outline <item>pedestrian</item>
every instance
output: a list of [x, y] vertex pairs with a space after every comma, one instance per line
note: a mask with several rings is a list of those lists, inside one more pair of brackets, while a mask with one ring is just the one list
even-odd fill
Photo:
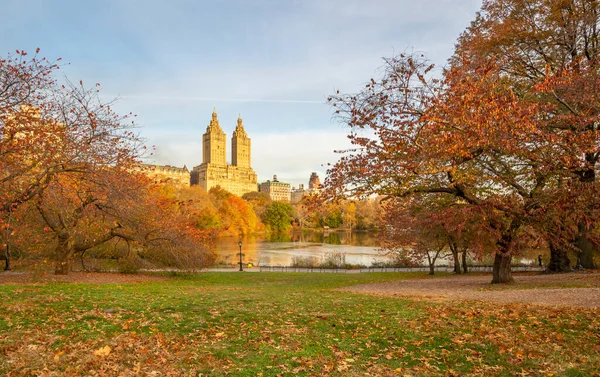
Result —
[[538, 255], [538, 259], [539, 267], [542, 267], [543, 266], [542, 261], [542, 255]]

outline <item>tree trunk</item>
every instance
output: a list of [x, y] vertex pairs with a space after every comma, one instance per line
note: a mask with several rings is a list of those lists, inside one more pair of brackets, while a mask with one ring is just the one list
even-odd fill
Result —
[[[589, 231], [584, 224], [580, 222], [578, 225], [578, 234], [574, 242], [575, 246], [581, 250], [578, 256], [580, 265], [587, 269], [596, 269], [596, 265], [594, 259], [594, 255], [597, 251], [593, 244], [587, 239], [586, 235]], [[592, 153], [588, 152], [585, 156], [586, 161], [592, 166], [581, 172], [580, 181], [590, 184], [596, 183], [596, 171], [594, 168], [598, 162], [598, 158], [595, 152]], [[590, 205], [590, 211], [592, 208]]]
[[512, 283], [514, 280], [512, 276], [511, 265], [512, 258], [512, 254], [508, 254], [496, 253], [494, 261], [493, 270], [493, 277], [492, 284]]
[[434, 275], [435, 272], [434, 263], [430, 263], [429, 266], [429, 275]]
[[589, 241], [585, 235], [586, 231], [581, 224], [579, 227], [579, 233], [573, 244], [581, 251], [579, 255], [580, 260], [580, 264], [586, 269], [596, 269], [597, 267], [595, 263], [594, 256], [596, 250], [593, 244]]
[[458, 252], [453, 252], [454, 264], [454, 272], [457, 274], [462, 274], [462, 272], [459, 255], [458, 256]]
[[5, 266], [4, 270], [6, 271], [10, 271], [11, 270], [10, 263], [10, 247], [7, 240], [7, 242], [5, 250]]
[[463, 271], [466, 275], [468, 273], [467, 258], [467, 250], [465, 247], [462, 252], [462, 263]]
[[55, 270], [55, 274], [58, 275], [67, 275], [69, 274], [70, 264], [68, 260], [63, 260], [65, 261], [57, 261], [56, 263]]
[[570, 261], [566, 250], [562, 248], [556, 246], [550, 243], [550, 261], [546, 270], [546, 272], [554, 273], [567, 272], [571, 271]]
[[462, 272], [460, 264], [460, 260], [459, 256], [458, 245], [454, 242], [455, 241], [451, 238], [450, 237], [449, 242], [450, 249], [452, 253], [454, 264], [454, 272], [457, 274], [461, 274]]
[[56, 252], [56, 256], [55, 275], [68, 275], [70, 267], [70, 250], [69, 245], [68, 236], [58, 236], [58, 243], [55, 250]]

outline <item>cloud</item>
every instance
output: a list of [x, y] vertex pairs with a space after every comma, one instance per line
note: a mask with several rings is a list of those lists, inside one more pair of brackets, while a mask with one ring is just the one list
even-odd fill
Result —
[[[230, 136], [238, 113], [242, 113], [254, 146], [254, 163], [261, 179], [267, 179], [277, 173], [281, 179], [305, 182], [313, 169], [324, 175], [322, 164], [335, 161], [337, 157], [332, 151], [346, 146], [345, 131], [331, 121], [332, 110], [325, 104], [327, 96], [338, 89], [343, 93], [358, 92], [384, 62], [380, 59], [411, 49], [424, 52], [438, 65], [443, 65], [453, 50], [455, 39], [469, 23], [481, 4], [481, 0], [325, 0], [227, 0], [173, 0], [167, 3], [161, 0], [108, 0], [101, 2], [62, 1], [49, 4], [41, 0], [10, 1], [3, 9], [4, 18], [0, 30], [7, 38], [0, 39], [0, 48], [6, 52], [16, 49], [41, 47], [45, 56], [62, 58], [72, 64], [63, 70], [74, 82], [101, 83], [107, 99], [121, 97], [115, 108], [118, 112], [139, 114], [140, 133], [157, 146], [158, 160], [175, 165], [196, 165], [201, 162], [200, 141], [213, 107], [217, 106], [223, 127]], [[29, 8], [41, 10], [31, 16], [35, 22], [23, 22], [23, 16]]]

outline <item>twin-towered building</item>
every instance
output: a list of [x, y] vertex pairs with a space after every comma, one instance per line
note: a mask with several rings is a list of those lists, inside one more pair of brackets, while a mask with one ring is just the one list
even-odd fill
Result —
[[156, 182], [163, 183], [169, 182], [178, 186], [199, 185], [207, 191], [214, 187], [218, 186], [238, 196], [255, 191], [267, 192], [272, 200], [291, 202], [297, 202], [304, 196], [314, 193], [320, 186], [320, 182], [316, 172], [312, 173], [309, 183], [309, 190], [305, 190], [302, 184], [300, 189], [291, 190], [289, 183], [280, 182], [275, 175], [274, 178], [258, 185], [257, 180], [257, 175], [251, 166], [251, 140], [244, 129], [241, 117], [238, 117], [237, 124], [231, 139], [231, 165], [227, 164], [226, 135], [219, 123], [217, 113], [213, 111], [211, 120], [202, 139], [202, 163], [194, 167], [190, 173], [186, 167], [180, 168], [167, 165], [143, 165], [142, 169]]
[[204, 135], [202, 144], [203, 160], [202, 164], [195, 166], [191, 172], [190, 185], [199, 185], [208, 191], [213, 187], [218, 186], [240, 197], [247, 192], [257, 191], [257, 175], [251, 167], [251, 141], [244, 129], [240, 116], [237, 121], [237, 126], [234, 131], [231, 140], [232, 149], [231, 160], [232, 164], [228, 166], [226, 158], [226, 136], [219, 124], [216, 111], [213, 111], [211, 120]]

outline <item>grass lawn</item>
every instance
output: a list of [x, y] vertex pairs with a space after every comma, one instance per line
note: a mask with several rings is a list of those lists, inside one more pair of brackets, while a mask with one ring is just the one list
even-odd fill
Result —
[[287, 376], [292, 375], [373, 376], [470, 375], [499, 376], [596, 376], [600, 375], [600, 317], [594, 310], [540, 307], [514, 304], [433, 302], [363, 295], [335, 290], [344, 286], [426, 276], [419, 274], [383, 273], [351, 274], [239, 273], [204, 273], [195, 275], [172, 277], [166, 281], [116, 285], [102, 285], [55, 283], [0, 286], [0, 375], [13, 376], [147, 376]]

